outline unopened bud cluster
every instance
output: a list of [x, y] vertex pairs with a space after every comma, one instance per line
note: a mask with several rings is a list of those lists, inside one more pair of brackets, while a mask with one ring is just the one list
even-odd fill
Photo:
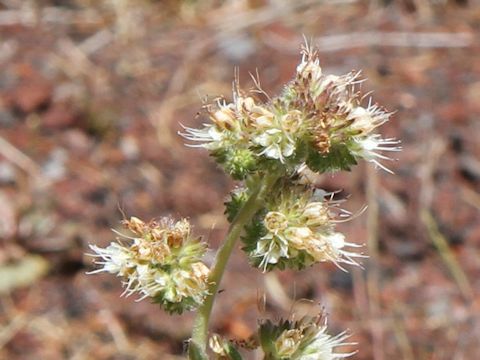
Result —
[[247, 230], [244, 240], [246, 244], [245, 249], [253, 263], [264, 271], [276, 268], [284, 269], [285, 267], [299, 269], [320, 262], [331, 261], [340, 267], [340, 263], [358, 265], [353, 258], [363, 256], [347, 249], [358, 247], [358, 245], [345, 241], [344, 235], [335, 231], [336, 213], [338, 203], [320, 193], [307, 189], [303, 186], [289, 186], [277, 188], [277, 193], [266, 202], [265, 209], [256, 216]]
[[[350, 335], [345, 331], [335, 336], [330, 335], [327, 331], [327, 323], [326, 318], [323, 313], [316, 316], [304, 316], [299, 321], [289, 320], [280, 320], [277, 324], [269, 320], [260, 322], [257, 332], [245, 341], [235, 342], [245, 349], [251, 350], [261, 347], [264, 354], [263, 360], [337, 360], [347, 358], [357, 352], [338, 352], [337, 348], [355, 345], [355, 343], [345, 341]], [[216, 334], [210, 336], [209, 345], [216, 360], [233, 360], [242, 359], [233, 342], [225, 339]]]
[[259, 332], [260, 343], [265, 354], [264, 360], [336, 360], [346, 358], [355, 353], [337, 353], [335, 348], [347, 345], [354, 345], [344, 341], [350, 336], [345, 332], [341, 333], [335, 336], [331, 336], [327, 332], [326, 322], [322, 316], [310, 317], [306, 316], [298, 321], [291, 321], [289, 320], [281, 321], [277, 324], [267, 321], [261, 324]]
[[[200, 142], [200, 145], [208, 150], [233, 178], [242, 179], [257, 171], [282, 168], [288, 172], [295, 171], [305, 164], [315, 172], [347, 170], [361, 158], [388, 170], [379, 160], [388, 158], [380, 153], [384, 151], [399, 151], [398, 142], [393, 139], [383, 139], [373, 131], [388, 120], [391, 114], [369, 101], [367, 106], [360, 105], [363, 99], [357, 88], [360, 82], [359, 73], [354, 72], [341, 76], [325, 75], [320, 67], [317, 53], [306, 45], [302, 53], [302, 62], [298, 65], [295, 77], [285, 88], [281, 95], [265, 102], [259, 101], [252, 92], [247, 94], [241, 91], [237, 83], [234, 84], [233, 101], [229, 103], [222, 99], [205, 106], [211, 122], [200, 129], [186, 128], [185, 138]], [[264, 92], [259, 87], [256, 92]]]
[[91, 273], [106, 272], [116, 274], [124, 279], [125, 295], [140, 293], [140, 299], [151, 298], [155, 303], [159, 303], [167, 312], [178, 313], [195, 308], [201, 304], [208, 291], [208, 282], [209, 268], [201, 261], [207, 246], [199, 240], [192, 237], [190, 224], [186, 219], [176, 222], [168, 218], [163, 219], [159, 222], [146, 223], [137, 218], [133, 217], [129, 220], [122, 221], [125, 227], [133, 233], [134, 237], [124, 237], [117, 242], [113, 242], [106, 248], [101, 248], [94, 245], [89, 245], [97, 258], [96, 264], [103, 266]]

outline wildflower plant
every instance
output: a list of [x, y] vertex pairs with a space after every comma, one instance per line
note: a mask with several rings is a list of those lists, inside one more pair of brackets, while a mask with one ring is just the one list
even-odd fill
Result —
[[[317, 51], [305, 44], [295, 75], [278, 96], [272, 97], [262, 90], [258, 78], [254, 78], [255, 88], [248, 92], [241, 90], [237, 76], [234, 82], [232, 103], [220, 98], [203, 106], [208, 121], [200, 129], [185, 127], [182, 133], [189, 145], [204, 148], [233, 179], [242, 181], [240, 186], [232, 192], [224, 211], [230, 224], [229, 232], [217, 253], [215, 263], [210, 268], [201, 260], [207, 248], [200, 238], [192, 236], [188, 220], [174, 221], [170, 219], [147, 223], [133, 217], [123, 223], [133, 236], [122, 235], [105, 249], [91, 244], [99, 268], [91, 273], [108, 272], [122, 277], [126, 296], [138, 293], [139, 299], [149, 298], [169, 313], [180, 313], [186, 310], [197, 310], [197, 315], [189, 348], [189, 359], [208, 359], [207, 342], [215, 359], [242, 359], [234, 343], [215, 335], [209, 338], [208, 325], [215, 297], [229, 258], [238, 240], [242, 239], [243, 249], [251, 264], [263, 272], [288, 268], [300, 270], [318, 263], [331, 262], [342, 269], [347, 265], [358, 265], [359, 258], [363, 257], [358, 245], [348, 240], [336, 228], [336, 224], [353, 216], [342, 209], [334, 196], [314, 187], [307, 174], [349, 170], [362, 159], [391, 173], [385, 164], [390, 158], [384, 153], [400, 151], [399, 142], [394, 139], [385, 139], [375, 132], [378, 127], [388, 121], [391, 115], [360, 91], [361, 77], [357, 71], [340, 76], [323, 74]], [[262, 347], [265, 360], [299, 359], [304, 360], [345, 358], [353, 354], [338, 351], [348, 336], [345, 332], [335, 336], [329, 335], [323, 317], [305, 317], [298, 321], [286, 320], [275, 324], [269, 321], [260, 322], [255, 346]]]

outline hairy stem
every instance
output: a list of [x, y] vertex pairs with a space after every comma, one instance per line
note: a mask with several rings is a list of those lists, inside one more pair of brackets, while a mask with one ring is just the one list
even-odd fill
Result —
[[261, 207], [265, 196], [278, 178], [274, 173], [263, 178], [253, 190], [249, 198], [232, 222], [224, 242], [218, 251], [216, 257], [216, 261], [209, 278], [211, 284], [209, 290], [209, 294], [202, 305], [199, 309], [196, 317], [191, 341], [202, 351], [206, 350], [209, 320], [216, 295], [228, 261], [236, 243], [245, 225], [249, 223], [254, 215]]

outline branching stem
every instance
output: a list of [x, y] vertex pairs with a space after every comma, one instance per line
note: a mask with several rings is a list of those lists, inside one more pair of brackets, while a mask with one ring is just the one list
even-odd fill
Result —
[[[238, 239], [245, 225], [249, 223], [257, 211], [261, 208], [265, 196], [279, 177], [275, 174], [271, 174], [258, 181], [257, 186], [253, 189], [249, 198], [245, 204], [241, 209], [231, 224], [229, 231], [222, 246], [217, 252], [215, 264], [209, 278], [211, 284], [209, 290], [209, 294], [205, 299], [204, 303], [199, 309], [195, 321], [192, 336], [192, 340], [200, 351], [206, 351], [209, 320], [216, 295], [228, 261]], [[189, 358], [193, 359], [191, 353]]]

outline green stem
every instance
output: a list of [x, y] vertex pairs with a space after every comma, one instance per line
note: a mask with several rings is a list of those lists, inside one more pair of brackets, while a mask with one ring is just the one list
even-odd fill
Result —
[[271, 174], [260, 180], [258, 184], [252, 191], [252, 193], [231, 224], [229, 231], [223, 244], [216, 254], [216, 261], [209, 278], [211, 284], [209, 290], [209, 294], [202, 305], [198, 310], [193, 329], [192, 340], [199, 349], [204, 352], [206, 350], [208, 330], [208, 325], [215, 298], [228, 261], [236, 243], [245, 225], [249, 223], [254, 215], [262, 206], [264, 197], [279, 177], [275, 174]]

